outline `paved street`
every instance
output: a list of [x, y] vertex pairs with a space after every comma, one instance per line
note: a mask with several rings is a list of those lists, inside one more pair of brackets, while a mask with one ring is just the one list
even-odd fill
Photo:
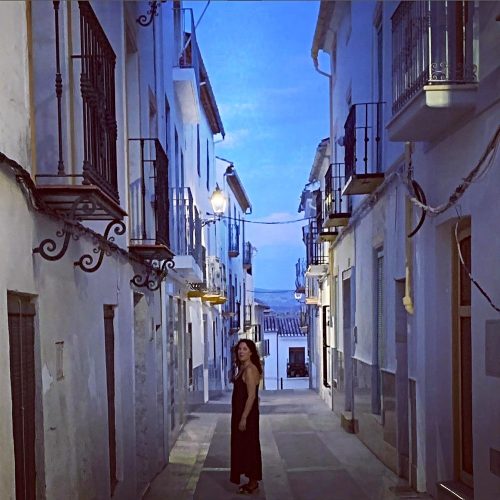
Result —
[[[310, 500], [319, 499], [352, 500], [411, 498], [428, 498], [408, 490], [395, 474], [388, 469], [354, 436], [342, 431], [338, 418], [328, 409], [315, 392], [306, 390], [287, 390], [283, 391], [266, 391], [261, 394], [261, 441], [263, 464], [263, 478], [258, 493], [253, 493], [252, 498]], [[146, 496], [146, 500], [185, 499], [241, 499], [236, 486], [229, 481], [230, 392], [215, 400], [201, 406], [190, 416], [172, 452], [170, 463], [155, 480]]]

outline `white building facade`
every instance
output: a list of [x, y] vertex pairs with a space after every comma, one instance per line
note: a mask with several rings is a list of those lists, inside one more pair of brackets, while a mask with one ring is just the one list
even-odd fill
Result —
[[140, 498], [152, 480], [167, 463], [170, 450], [184, 422], [189, 404], [207, 400], [209, 387], [222, 388], [222, 360], [222, 346], [211, 358], [209, 348], [221, 345], [222, 326], [221, 303], [226, 294], [223, 267], [218, 259], [214, 225], [205, 222], [215, 181], [214, 135], [225, 135], [210, 82], [197, 44], [192, 13], [178, 2], [171, 4], [143, 2], [11, 2], [0, 5], [1, 45], [15, 47], [15, 57], [5, 53], [0, 57], [0, 174], [1, 234], [0, 295], [1, 390], [5, 396], [0, 407], [0, 498], [14, 498], [21, 489], [30, 497], [51, 498]]
[[268, 354], [265, 359], [264, 374], [264, 389], [269, 390], [302, 389], [309, 389], [309, 363], [307, 333], [300, 325], [298, 314], [288, 313], [277, 314], [272, 311], [266, 311], [264, 318], [264, 340]]
[[[490, 231], [498, 217], [496, 204], [500, 175], [498, 155], [499, 93], [495, 90], [500, 70], [491, 42], [499, 12], [496, 2], [321, 2], [312, 51], [314, 62], [330, 88], [330, 142], [324, 153], [328, 167], [326, 172], [313, 166], [317, 188], [317, 240], [328, 241], [321, 276], [317, 277], [319, 307], [331, 310], [311, 323], [316, 330], [315, 359], [321, 358], [327, 342], [333, 351], [322, 360], [332, 385], [332, 407], [341, 415], [343, 426], [358, 435], [371, 450], [416, 489], [446, 496], [448, 490], [473, 493], [475, 498], [496, 498], [500, 493], [498, 403], [498, 374], [492, 359], [497, 354], [499, 283], [497, 272], [500, 237]], [[318, 68], [318, 54], [321, 50], [329, 54], [329, 69]], [[325, 324], [333, 334], [323, 336]], [[321, 283], [325, 275], [330, 291]], [[480, 288], [472, 284], [469, 272]]]

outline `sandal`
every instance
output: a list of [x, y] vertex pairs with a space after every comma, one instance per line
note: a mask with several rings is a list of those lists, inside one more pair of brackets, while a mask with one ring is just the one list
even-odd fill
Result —
[[247, 483], [247, 484], [240, 486], [238, 492], [241, 494], [253, 494], [258, 488], [258, 484], [252, 487]]

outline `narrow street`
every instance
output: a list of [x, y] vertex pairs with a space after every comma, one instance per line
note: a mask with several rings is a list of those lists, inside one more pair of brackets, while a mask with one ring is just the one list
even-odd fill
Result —
[[[263, 461], [263, 480], [257, 493], [252, 498], [312, 500], [317, 499], [354, 500], [409, 498], [429, 498], [407, 489], [397, 476], [380, 462], [355, 436], [341, 429], [339, 419], [326, 406], [315, 392], [307, 390], [287, 390], [283, 391], [265, 391], [260, 395], [261, 423], [260, 437]], [[170, 463], [153, 482], [145, 498], [149, 500], [182, 499], [234, 499], [243, 497], [237, 491], [237, 487], [229, 482], [230, 397], [232, 393], [228, 392], [221, 397], [201, 406], [187, 418], [187, 422], [170, 456]]]

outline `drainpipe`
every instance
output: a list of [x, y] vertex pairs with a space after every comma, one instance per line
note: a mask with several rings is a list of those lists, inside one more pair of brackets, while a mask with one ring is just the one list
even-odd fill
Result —
[[[405, 283], [405, 295], [403, 298], [403, 304], [408, 314], [414, 314], [414, 309], [412, 295], [412, 282], [411, 282], [413, 271], [413, 252], [412, 239], [406, 236], [408, 234], [412, 231], [413, 206], [408, 195], [406, 195], [405, 200]], [[412, 161], [413, 143], [409, 142], [405, 142], [405, 165], [406, 171], [409, 176], [412, 176], [413, 170]]]
[[333, 78], [332, 74], [326, 72], [320, 69], [319, 65], [318, 56], [318, 50], [314, 48], [311, 52], [311, 55], [315, 69], [319, 74], [328, 78], [329, 86], [329, 108], [330, 136], [330, 148], [332, 148], [333, 142], [333, 133], [332, 112], [331, 114], [332, 106], [332, 96]]

